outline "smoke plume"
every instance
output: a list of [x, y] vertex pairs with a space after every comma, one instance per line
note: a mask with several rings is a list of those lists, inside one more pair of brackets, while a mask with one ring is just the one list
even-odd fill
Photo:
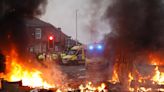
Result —
[[1, 8], [0, 15], [1, 13], [0, 18], [0, 49], [4, 50], [2, 51], [7, 51], [11, 49], [13, 45], [17, 49], [20, 55], [25, 56], [24, 54], [25, 54], [27, 43], [28, 43], [27, 36], [25, 29], [25, 23], [24, 18], [25, 16], [30, 18], [40, 15], [42, 12], [42, 10], [39, 10], [39, 8], [42, 4], [43, 8], [46, 4], [46, 0], [2, 0], [0, 5]]
[[106, 11], [107, 7], [110, 3], [110, 1], [106, 0], [100, 0], [102, 1], [96, 0], [92, 0], [88, 3], [90, 3], [90, 8], [89, 6], [88, 12], [85, 13], [88, 14], [91, 18], [89, 21], [89, 25], [86, 27], [88, 28], [87, 31], [89, 31], [91, 43], [98, 42], [102, 40], [105, 33], [106, 34], [110, 32], [110, 28], [107, 24], [106, 22], [107, 22], [104, 18], [104, 12]]
[[[11, 64], [14, 62], [21, 62], [21, 66], [26, 72], [26, 68], [34, 68], [39, 70], [39, 71], [44, 74], [41, 74], [42, 78], [48, 81], [48, 83], [57, 83], [60, 85], [64, 77], [55, 64], [52, 64], [47, 60], [45, 64], [43, 65], [38, 62], [33, 58], [31, 58], [29, 57], [29, 53], [27, 49], [27, 47], [29, 43], [29, 35], [26, 24], [27, 24], [27, 21], [25, 21], [26, 17], [27, 19], [31, 19], [38, 16], [42, 14], [45, 10], [44, 11], [47, 1], [48, 0], [2, 0], [0, 4], [1, 9], [0, 14], [0, 48], [6, 56], [10, 56], [7, 62], [6, 64], [7, 68], [6, 71], [6, 75], [11, 73], [11, 72], [7, 70], [13, 70], [13, 67], [10, 67], [10, 63]], [[13, 60], [9, 60], [10, 59], [12, 59], [12, 56], [16, 56], [14, 58], [18, 60], [17, 61]], [[18, 74], [23, 75], [18, 72], [14, 74], [20, 75]], [[10, 52], [15, 51], [14, 55]], [[18, 69], [19, 71], [23, 71], [24, 70], [19, 70], [19, 67]], [[46, 76], [43, 75], [47, 72]], [[32, 72], [32, 69], [31, 70], [30, 72]], [[1, 59], [0, 63], [2, 61]], [[31, 59], [33, 60], [28, 60]]]
[[[134, 64], [139, 61], [135, 59], [139, 56], [143, 56], [143, 54], [145, 58], [147, 57], [148, 53], [153, 52], [163, 52], [164, 42], [164, 30], [163, 32], [164, 26], [164, 17], [163, 19], [164, 13], [164, 4], [162, 0], [113, 0], [113, 4], [109, 6], [106, 12], [105, 13], [106, 18], [108, 21], [108, 23], [111, 27], [112, 32], [106, 36], [106, 44], [105, 57], [111, 62], [116, 65], [118, 69], [117, 70], [120, 82], [127, 86], [128, 84], [128, 74], [129, 72], [134, 73], [133, 68], [134, 70]], [[144, 59], [140, 60], [143, 64]]]
[[164, 29], [163, 24], [164, 19], [163, 17], [164, 13], [164, 9], [162, 0], [138, 0], [125, 0], [127, 1], [116, 0], [114, 4], [108, 7], [108, 9], [106, 13], [106, 16], [109, 21], [109, 23], [112, 27], [112, 31], [115, 35], [115, 40], [119, 42], [117, 43], [121, 45], [119, 46], [125, 46], [125, 48], [131, 48], [131, 50], [136, 51], [147, 50], [151, 50], [151, 51], [163, 49], [164, 45], [164, 33], [162, 30]]

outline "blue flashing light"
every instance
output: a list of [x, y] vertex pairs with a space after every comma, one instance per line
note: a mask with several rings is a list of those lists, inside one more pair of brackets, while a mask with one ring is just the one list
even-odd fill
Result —
[[91, 44], [89, 47], [89, 50], [93, 50], [94, 48], [93, 44], [92, 46]]
[[100, 45], [97, 45], [97, 49], [101, 50], [103, 48], [102, 45], [98, 44]]

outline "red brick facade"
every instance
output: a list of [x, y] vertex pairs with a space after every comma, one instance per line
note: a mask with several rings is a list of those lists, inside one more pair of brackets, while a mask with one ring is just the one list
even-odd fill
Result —
[[[28, 50], [32, 53], [50, 52], [56, 51], [54, 52], [60, 52], [64, 50], [65, 48], [66, 50], [67, 44], [66, 46], [67, 42], [66, 42], [69, 37], [62, 32], [60, 28], [57, 28], [50, 24], [40, 20], [36, 18], [25, 18], [26, 28], [28, 35], [29, 42], [28, 46]], [[49, 48], [48, 44], [49, 36], [53, 36], [55, 38], [53, 39], [54, 43], [53, 48]]]

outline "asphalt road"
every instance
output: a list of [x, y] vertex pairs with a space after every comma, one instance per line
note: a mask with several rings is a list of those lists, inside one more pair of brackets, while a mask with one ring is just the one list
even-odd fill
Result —
[[86, 78], [86, 69], [85, 65], [60, 65], [60, 68], [63, 74], [64, 73], [65, 74], [67, 78], [67, 82], [71, 83], [69, 84], [74, 84], [75, 83], [77, 85], [82, 83], [85, 82]]
[[105, 80], [106, 80], [107, 76], [106, 73], [107, 75], [106, 68], [107, 70], [106, 65], [107, 64], [94, 63], [96, 62], [85, 65], [60, 65], [60, 66], [62, 73], [64, 73], [67, 77], [68, 80], [66, 80], [72, 84], [73, 83], [79, 84], [84, 83], [88, 81], [91, 81], [97, 83], [97, 82], [101, 82]]

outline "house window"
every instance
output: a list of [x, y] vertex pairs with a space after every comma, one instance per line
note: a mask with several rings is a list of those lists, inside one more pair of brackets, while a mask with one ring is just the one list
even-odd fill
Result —
[[35, 31], [35, 39], [41, 39], [41, 35], [42, 31], [41, 28], [36, 28]]

